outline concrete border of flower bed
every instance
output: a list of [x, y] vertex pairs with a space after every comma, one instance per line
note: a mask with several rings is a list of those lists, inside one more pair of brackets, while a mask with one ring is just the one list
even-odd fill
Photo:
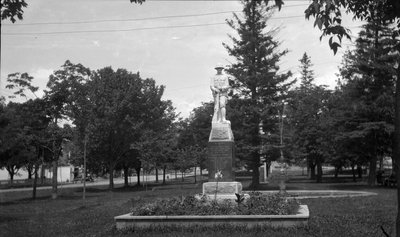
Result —
[[223, 224], [244, 226], [248, 228], [252, 228], [258, 226], [286, 227], [303, 226], [308, 224], [309, 216], [309, 210], [307, 205], [300, 205], [298, 214], [292, 215], [223, 215], [201, 216], [132, 216], [131, 214], [127, 214], [114, 217], [116, 224], [116, 228], [120, 230], [128, 228], [146, 228], [156, 226], [176, 226], [180, 227], [201, 226], [208, 226], [223, 225]]
[[[378, 195], [376, 194], [378, 193], [363, 191], [340, 190], [339, 190], [287, 190], [286, 192], [290, 195], [294, 195], [292, 198], [299, 199], [321, 198], [334, 198], [353, 197], [362, 197]], [[271, 194], [279, 192], [280, 191], [257, 191], [266, 194]], [[304, 195], [308, 193], [312, 194], [314, 195]], [[326, 195], [317, 195], [319, 194], [328, 194]], [[244, 193], [251, 193], [249, 192], [245, 192], [244, 190]], [[298, 196], [296, 196], [297, 193]]]

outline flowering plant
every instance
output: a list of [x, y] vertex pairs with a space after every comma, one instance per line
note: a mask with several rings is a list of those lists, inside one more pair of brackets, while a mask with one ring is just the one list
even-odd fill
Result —
[[215, 174], [215, 179], [218, 180], [223, 178], [223, 175], [221, 170], [218, 170]]
[[216, 200], [217, 196], [218, 188], [218, 180], [222, 179], [223, 177], [222, 171], [220, 170], [218, 170], [215, 174], [216, 183], [216, 187], [214, 200]]

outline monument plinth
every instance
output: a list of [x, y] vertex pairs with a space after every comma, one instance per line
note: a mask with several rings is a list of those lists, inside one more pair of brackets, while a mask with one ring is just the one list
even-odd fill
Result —
[[209, 141], [208, 146], [208, 181], [215, 181], [215, 174], [217, 171], [221, 171], [223, 175], [219, 181], [235, 181], [235, 176], [233, 171], [235, 159], [234, 158], [234, 145], [233, 134], [231, 128], [230, 123], [213, 123], [212, 129], [210, 133]]

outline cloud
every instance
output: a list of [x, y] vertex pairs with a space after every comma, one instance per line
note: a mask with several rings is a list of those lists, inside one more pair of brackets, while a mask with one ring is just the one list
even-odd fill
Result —
[[174, 103], [174, 104], [176, 107], [176, 112], [179, 113], [180, 113], [180, 117], [186, 118], [184, 117], [189, 117], [189, 116], [193, 109], [201, 105], [201, 103], [197, 103], [191, 102], [193, 103], [183, 101], [180, 103]]
[[36, 93], [37, 96], [40, 97], [44, 94], [43, 90], [45, 89], [50, 75], [52, 74], [54, 70], [52, 69], [43, 68], [39, 68], [34, 71], [30, 74], [34, 77], [34, 80], [32, 82], [33, 85], [39, 87], [39, 89]]

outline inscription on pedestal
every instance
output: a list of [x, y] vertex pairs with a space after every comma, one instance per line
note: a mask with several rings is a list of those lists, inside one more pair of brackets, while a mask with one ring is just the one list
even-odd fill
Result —
[[234, 181], [235, 178], [233, 170], [234, 164], [234, 141], [225, 141], [223, 142], [209, 142], [208, 147], [208, 175], [209, 181], [215, 181], [215, 175], [216, 171], [221, 170], [223, 175], [222, 179], [218, 181]]

